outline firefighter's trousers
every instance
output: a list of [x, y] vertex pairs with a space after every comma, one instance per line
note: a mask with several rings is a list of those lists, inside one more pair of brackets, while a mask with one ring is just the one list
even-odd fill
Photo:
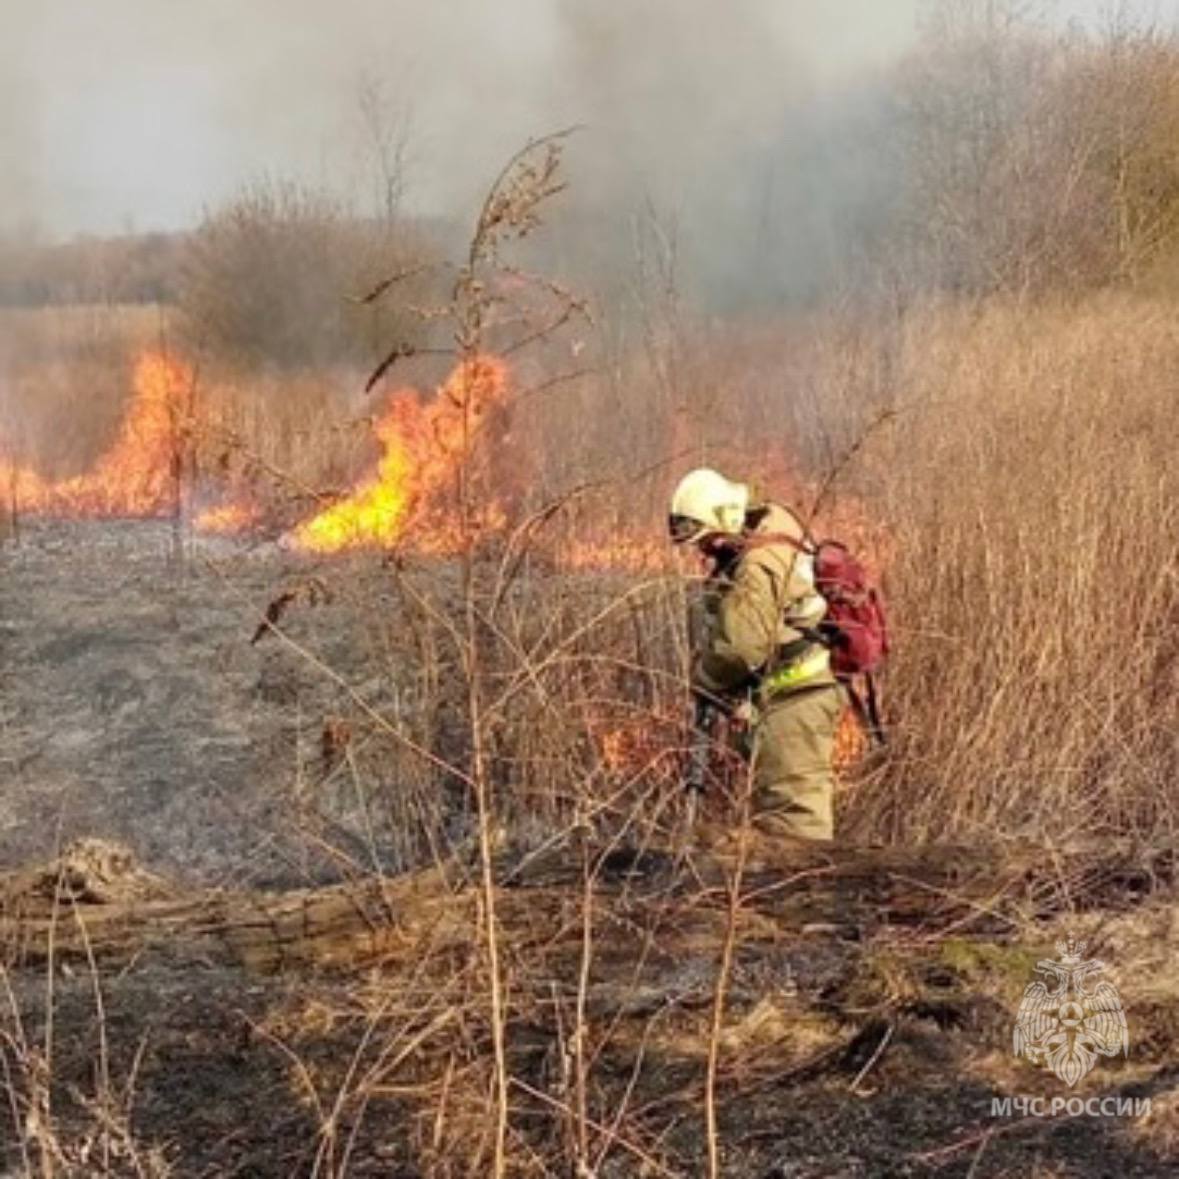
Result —
[[797, 690], [765, 703], [752, 738], [754, 824], [765, 833], [809, 840], [832, 840], [834, 832], [833, 811], [834, 780], [833, 757], [837, 729], [843, 705], [842, 690], [835, 684], [825, 684]]

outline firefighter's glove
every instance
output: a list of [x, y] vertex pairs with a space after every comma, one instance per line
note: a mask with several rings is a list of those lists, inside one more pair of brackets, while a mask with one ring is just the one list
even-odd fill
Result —
[[850, 645], [850, 638], [837, 623], [827, 620], [819, 623], [817, 630], [821, 643], [832, 649], [840, 649]]
[[692, 672], [693, 683], [706, 691], [725, 696], [744, 689], [751, 684], [753, 677], [747, 665], [738, 658], [705, 651], [693, 661]]
[[758, 720], [758, 711], [750, 698], [744, 698], [735, 704], [730, 713], [730, 726], [738, 732], [745, 732], [751, 730], [756, 724]]

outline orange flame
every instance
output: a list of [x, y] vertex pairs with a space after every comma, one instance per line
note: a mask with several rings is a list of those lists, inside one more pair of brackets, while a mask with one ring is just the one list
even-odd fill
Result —
[[[295, 547], [324, 554], [360, 547], [390, 547], [399, 541], [411, 525], [421, 526], [414, 545], [419, 551], [441, 553], [456, 551], [463, 544], [456, 525], [436, 503], [454, 481], [469, 447], [469, 432], [489, 410], [504, 400], [508, 386], [504, 362], [492, 356], [479, 356], [460, 363], [432, 400], [425, 404], [415, 390], [397, 392], [374, 429], [384, 451], [375, 473], [347, 497], [295, 529]], [[506, 517], [499, 506], [485, 507], [474, 522], [480, 529], [502, 527]]]
[[[591, 724], [591, 731], [603, 768], [615, 775], [639, 773], [654, 766], [659, 759], [659, 754], [668, 752], [676, 738], [674, 727], [666, 728], [663, 719], [653, 714], [610, 721], [604, 717]], [[838, 724], [833, 752], [832, 767], [837, 779], [845, 783], [871, 748], [868, 735], [855, 711], [848, 707], [843, 710]], [[727, 746], [731, 751], [735, 748], [730, 737], [722, 737], [717, 749]]]
[[146, 352], [137, 359], [133, 379], [133, 399], [117, 440], [91, 472], [56, 482], [45, 480], [30, 468], [0, 464], [0, 480], [10, 488], [20, 511], [38, 515], [98, 517], [115, 516], [156, 516], [169, 511], [175, 503], [176, 483], [175, 461], [178, 457], [184, 398], [191, 386], [192, 375], [179, 361], [164, 352]]
[[612, 775], [636, 775], [653, 768], [667, 751], [672, 736], [666, 729], [664, 718], [650, 713], [623, 718], [603, 716], [591, 723], [590, 731], [603, 768]]
[[833, 755], [833, 767], [837, 777], [842, 778], [848, 775], [869, 750], [869, 739], [862, 723], [852, 708], [846, 707], [842, 712], [837, 729]]
[[233, 536], [247, 532], [259, 525], [262, 519], [261, 510], [251, 502], [232, 502], [202, 511], [193, 521], [193, 526], [196, 531], [212, 535]]

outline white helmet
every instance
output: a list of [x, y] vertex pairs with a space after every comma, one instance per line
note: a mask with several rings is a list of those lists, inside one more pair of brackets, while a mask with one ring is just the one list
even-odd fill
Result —
[[711, 534], [739, 535], [744, 525], [750, 497], [748, 485], [730, 481], [718, 472], [708, 468], [698, 468], [685, 475], [674, 490], [670, 504], [669, 530], [674, 543], [694, 543]]

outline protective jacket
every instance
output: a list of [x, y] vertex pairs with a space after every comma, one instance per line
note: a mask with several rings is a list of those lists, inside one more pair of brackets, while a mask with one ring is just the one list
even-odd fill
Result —
[[815, 587], [813, 559], [787, 542], [771, 539], [782, 534], [802, 540], [805, 532], [798, 519], [786, 508], [772, 503], [750, 512], [750, 525], [735, 546], [732, 559], [719, 569], [710, 586], [704, 642], [694, 675], [698, 686], [709, 692], [726, 695], [754, 688], [764, 704], [801, 688], [835, 683], [827, 648], [802, 632], [814, 629], [826, 613], [826, 603]]

